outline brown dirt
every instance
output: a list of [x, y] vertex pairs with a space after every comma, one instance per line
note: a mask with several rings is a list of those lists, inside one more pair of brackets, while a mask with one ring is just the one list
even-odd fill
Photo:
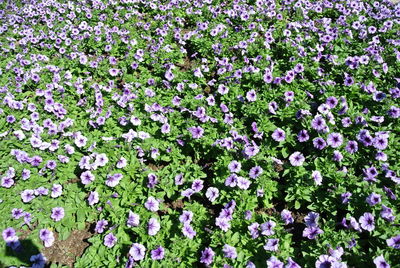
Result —
[[271, 216], [276, 213], [278, 212], [274, 209], [276, 208], [258, 208], [256, 209], [255, 210], [256, 214], [266, 214], [270, 216]]
[[151, 163], [150, 162], [147, 166], [152, 170], [155, 171], [159, 170], [165, 167], [164, 165], [160, 165], [158, 166]]
[[176, 200], [170, 203], [164, 203], [164, 204], [167, 208], [171, 208], [175, 210], [178, 209], [182, 209], [184, 206], [184, 202], [180, 199], [178, 200]]
[[73, 230], [70, 235], [67, 239], [62, 241], [57, 239], [59, 234], [55, 233], [55, 240], [54, 244], [50, 247], [42, 249], [42, 252], [47, 259], [49, 263], [56, 263], [67, 266], [73, 268], [76, 258], [81, 256], [86, 248], [90, 244], [84, 241], [92, 236], [89, 230], [89, 224], [85, 230]]

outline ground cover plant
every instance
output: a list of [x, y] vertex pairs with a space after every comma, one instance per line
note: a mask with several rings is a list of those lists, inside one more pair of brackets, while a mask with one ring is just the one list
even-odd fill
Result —
[[0, 266], [59, 267], [250, 267], [400, 267], [399, 176], [400, 150], [400, 6], [387, 1], [336, 0], [314, 1], [232, 0], [158, 0], [2, 1], [0, 5], [0, 225], [3, 241], [0, 245]]

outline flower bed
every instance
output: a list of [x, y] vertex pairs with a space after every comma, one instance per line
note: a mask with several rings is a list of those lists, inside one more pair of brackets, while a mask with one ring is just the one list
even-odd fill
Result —
[[400, 91], [400, 6], [387, 1], [290, 1], [257, 0], [253, 1], [183, 0], [33, 1], [0, 3], [0, 156], [0, 205], [3, 242], [0, 247], [0, 263], [6, 266], [59, 267], [63, 266], [86, 267], [361, 267], [399, 267], [400, 253], [399, 205]]

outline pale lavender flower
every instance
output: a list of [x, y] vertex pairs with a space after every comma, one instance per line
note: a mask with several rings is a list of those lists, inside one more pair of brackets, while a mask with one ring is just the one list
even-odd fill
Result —
[[95, 191], [91, 191], [87, 200], [88, 200], [88, 204], [91, 206], [99, 202], [99, 196], [98, 192]]
[[282, 128], [278, 128], [273, 132], [272, 137], [275, 141], [280, 142], [284, 141], [286, 136], [284, 130], [280, 129]]
[[35, 198], [34, 191], [34, 190], [27, 189], [27, 190], [22, 191], [21, 194], [22, 201], [25, 203], [27, 203], [34, 199]]
[[361, 228], [370, 232], [374, 230], [375, 228], [375, 221], [374, 217], [371, 213], [365, 212], [359, 219], [359, 221]]
[[279, 260], [274, 256], [270, 257], [267, 261], [267, 267], [270, 268], [282, 268], [284, 267], [284, 263]]
[[193, 181], [191, 188], [194, 192], [199, 192], [203, 189], [204, 185], [204, 181], [200, 179], [197, 179]]
[[279, 243], [279, 239], [268, 239], [267, 242], [268, 243], [264, 245], [264, 249], [268, 251], [277, 251], [278, 249]]
[[107, 221], [103, 219], [102, 219], [98, 221], [97, 222], [95, 227], [95, 231], [98, 233], [103, 233], [105, 229], [108, 225], [108, 221]]
[[145, 203], [144, 207], [145, 206], [149, 211], [155, 212], [159, 210], [159, 202], [153, 197], [149, 197]]
[[241, 163], [235, 160], [234, 160], [230, 162], [228, 166], [228, 167], [230, 171], [231, 172], [238, 173], [241, 169]]
[[316, 170], [312, 172], [312, 177], [316, 184], [317, 185], [321, 185], [322, 183], [322, 176], [320, 172], [321, 171], [318, 171]]
[[381, 256], [376, 257], [373, 261], [376, 266], [376, 268], [390, 268], [390, 266], [385, 260], [383, 256], [384, 255], [379, 255]]
[[39, 238], [44, 242], [44, 246], [47, 247], [51, 247], [53, 244], [55, 240], [53, 232], [47, 229], [41, 229], [39, 232]]
[[275, 234], [274, 230], [273, 230], [276, 225], [276, 223], [274, 221], [270, 220], [260, 225], [261, 229], [261, 234], [264, 235], [269, 236]]
[[184, 224], [188, 224], [192, 221], [193, 217], [193, 212], [185, 210], [184, 210], [180, 216], [179, 217], [179, 221]]
[[86, 185], [94, 181], [95, 177], [90, 171], [86, 171], [82, 173], [80, 177], [81, 179], [82, 184]]
[[159, 247], [151, 251], [151, 256], [152, 260], [162, 260], [164, 257], [165, 251], [163, 247], [159, 246]]
[[123, 157], [121, 157], [118, 161], [116, 165], [117, 168], [123, 168], [127, 166], [127, 160]]
[[159, 231], [161, 227], [160, 224], [156, 218], [150, 218], [150, 219], [147, 226], [148, 226], [148, 234], [152, 236], [156, 235]]
[[219, 190], [217, 188], [213, 187], [209, 187], [206, 192], [206, 196], [210, 202], [214, 202], [219, 196]]
[[107, 234], [104, 238], [104, 245], [108, 247], [108, 248], [112, 248], [116, 243], [117, 242], [117, 238], [114, 234], [111, 233]]
[[189, 223], [184, 223], [184, 226], [182, 228], [182, 232], [184, 236], [190, 239], [193, 239], [196, 234], [196, 232]]
[[128, 214], [127, 225], [129, 227], [135, 227], [139, 226], [140, 218], [140, 216], [138, 214], [134, 213], [130, 210]]
[[233, 259], [237, 258], [237, 255], [236, 248], [227, 244], [225, 244], [222, 250], [224, 254], [224, 257]]
[[282, 220], [284, 221], [286, 225], [289, 224], [293, 223], [294, 221], [293, 217], [292, 216], [290, 211], [286, 209], [284, 209], [283, 211], [282, 209], [281, 216]]
[[292, 166], [300, 166], [304, 163], [305, 159], [305, 158], [302, 153], [298, 152], [294, 152], [294, 153], [290, 155], [289, 160]]
[[307, 237], [309, 239], [315, 239], [318, 234], [322, 234], [323, 233], [323, 229], [322, 231], [319, 227], [310, 226], [312, 227], [306, 227], [303, 231], [303, 237]]
[[249, 102], [253, 102], [257, 100], [257, 95], [254, 89], [251, 90], [246, 93], [246, 98]]
[[256, 167], [252, 167], [249, 172], [249, 177], [253, 179], [255, 179], [260, 176], [263, 172], [263, 169], [259, 166], [254, 166]]
[[62, 195], [62, 185], [58, 184], [53, 184], [53, 185], [50, 196], [53, 198], [56, 198]]
[[137, 243], [133, 243], [129, 251], [129, 253], [132, 257], [134, 261], [139, 261], [144, 259], [146, 251], [146, 248], [141, 244]]
[[366, 202], [371, 206], [373, 206], [381, 202], [381, 195], [374, 193], [370, 194], [366, 199]]
[[18, 240], [18, 237], [16, 236], [16, 232], [14, 228], [10, 227], [3, 230], [2, 235], [3, 238], [5, 242], [9, 242], [13, 241]]
[[191, 132], [193, 138], [195, 139], [199, 139], [199, 138], [203, 137], [204, 129], [199, 126], [195, 126], [197, 127], [191, 127], [187, 129]]
[[338, 148], [343, 142], [343, 136], [339, 133], [331, 133], [330, 135], [329, 133], [327, 140], [327, 144], [333, 148]]
[[52, 211], [51, 218], [55, 221], [59, 221], [64, 218], [65, 215], [64, 208], [60, 207], [56, 207], [52, 209]]
[[388, 246], [391, 247], [395, 248], [396, 249], [400, 249], [400, 235], [397, 235], [397, 236], [390, 238], [386, 240]]
[[201, 253], [201, 255], [200, 262], [205, 264], [206, 265], [210, 265], [213, 261], [213, 259], [215, 255], [214, 251], [209, 247], [206, 247]]

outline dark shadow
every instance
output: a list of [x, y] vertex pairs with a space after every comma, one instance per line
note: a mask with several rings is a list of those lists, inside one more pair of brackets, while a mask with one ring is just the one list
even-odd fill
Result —
[[[14, 257], [16, 260], [17, 258], [19, 262], [22, 262], [24, 266], [26, 266], [30, 267], [33, 263], [29, 260], [32, 255], [36, 255], [40, 253], [40, 252], [37, 246], [29, 239], [25, 239], [23, 240], [19, 240], [20, 244], [12, 244], [7, 246], [5, 250], [5, 255], [10, 257]], [[0, 263], [0, 268], [5, 267], [7, 267], [2, 263]]]

